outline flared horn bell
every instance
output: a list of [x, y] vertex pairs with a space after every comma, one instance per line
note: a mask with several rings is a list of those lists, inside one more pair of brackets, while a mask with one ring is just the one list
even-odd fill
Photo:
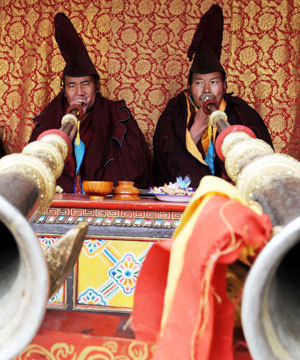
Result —
[[43, 319], [45, 306], [48, 298], [48, 291], [49, 283], [47, 265], [43, 255], [42, 250], [29, 223], [16, 208], [7, 201], [4, 197], [0, 196], [0, 231], [1, 235], [0, 246], [0, 359], [10, 359], [17, 355], [31, 340], [34, 336], [40, 323]]
[[64, 116], [61, 129], [42, 133], [40, 140], [31, 143], [24, 148], [22, 153], [7, 155], [0, 159], [0, 359], [6, 360], [13, 359], [28, 345], [35, 335], [42, 320], [45, 312], [47, 301], [62, 285], [69, 274], [79, 255], [87, 231], [88, 223], [81, 223], [71, 229], [50, 248], [43, 251], [29, 221], [31, 217], [43, 212], [51, 203], [55, 194], [56, 180], [60, 175], [64, 166], [64, 162], [70, 150], [69, 134], [76, 125], [77, 120], [75, 115], [68, 114]]
[[300, 342], [299, 335], [300, 307], [300, 162], [288, 155], [276, 153], [270, 145], [259, 139], [255, 139], [252, 130], [239, 125], [230, 125], [227, 120], [227, 115], [221, 111], [212, 111], [210, 118], [211, 124], [217, 127], [220, 133], [216, 141], [216, 151], [221, 159], [225, 159], [225, 167], [227, 174], [234, 182], [242, 197], [258, 211], [268, 215], [273, 226], [272, 238], [259, 254], [251, 267], [244, 286], [241, 308], [242, 325], [248, 347], [254, 360], [300, 360]]
[[266, 246], [257, 258], [248, 275], [244, 289], [242, 303], [242, 321], [244, 333], [253, 359], [258, 360], [271, 360], [276, 359], [295, 360], [300, 359], [300, 343], [299, 334], [300, 310], [300, 216], [287, 225], [276, 235], [272, 239]]

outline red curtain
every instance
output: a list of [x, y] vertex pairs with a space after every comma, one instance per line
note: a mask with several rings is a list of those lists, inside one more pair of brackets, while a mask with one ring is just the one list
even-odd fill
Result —
[[222, 61], [227, 72], [228, 90], [248, 101], [262, 116], [268, 126], [277, 151], [290, 154], [300, 159], [299, 141], [300, 135], [299, 117], [300, 59], [299, 51], [300, 37], [300, 8], [294, 0], [261, 0], [202, 1], [190, 0], [93, 0], [88, 2], [83, 0], [8, 0], [0, 4], [0, 42], [0, 134], [9, 153], [20, 151], [27, 142], [32, 130], [32, 119], [60, 90], [60, 77], [64, 64], [54, 38], [53, 19], [55, 13], [61, 11], [67, 14], [82, 37], [101, 77], [101, 92], [110, 99], [124, 98], [139, 124], [151, 148], [153, 134], [157, 120], [169, 99], [186, 87], [189, 64], [186, 53], [196, 27], [202, 14], [215, 2], [222, 6], [224, 15], [224, 32]]

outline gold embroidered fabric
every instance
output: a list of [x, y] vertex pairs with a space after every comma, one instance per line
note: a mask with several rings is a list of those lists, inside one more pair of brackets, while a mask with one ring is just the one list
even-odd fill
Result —
[[299, 123], [300, 65], [300, 1], [263, 0], [242, 2], [238, 0], [226, 1], [198, 0], [94, 0], [87, 2], [83, 0], [70, 1], [30, 0], [1, 0], [0, 5], [0, 133], [8, 153], [20, 151], [28, 141], [32, 128], [32, 117], [41, 111], [60, 89], [60, 77], [65, 64], [54, 39], [53, 18], [58, 11], [66, 13], [82, 36], [91, 57], [101, 77], [101, 93], [111, 99], [124, 98], [140, 126], [151, 148], [155, 125], [168, 100], [187, 86], [187, 77], [190, 66], [186, 53], [200, 18], [212, 4], [217, 2], [223, 8], [224, 18], [223, 50], [221, 59], [227, 74], [228, 90], [248, 101], [262, 116], [269, 129], [277, 151], [290, 154], [300, 160], [300, 127]]

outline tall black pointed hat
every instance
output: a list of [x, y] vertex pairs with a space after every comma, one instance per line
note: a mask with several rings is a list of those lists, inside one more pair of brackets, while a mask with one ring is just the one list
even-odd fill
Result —
[[99, 79], [99, 75], [95, 67], [90, 58], [86, 49], [83, 41], [80, 36], [76, 31], [73, 25], [67, 16], [63, 13], [57, 13], [54, 18], [55, 32], [55, 37], [58, 45], [60, 49], [62, 55], [66, 63], [65, 67], [63, 71], [63, 75], [71, 76], [73, 77], [86, 76], [90, 75], [95, 76]]
[[215, 72], [221, 72], [224, 80], [225, 80], [226, 74], [224, 69], [220, 62], [221, 50], [222, 50], [223, 28], [223, 13], [221, 7], [218, 5], [212, 5], [207, 12], [203, 15], [195, 32], [187, 54], [190, 61], [193, 59], [192, 65], [190, 69], [191, 72], [205, 74]]

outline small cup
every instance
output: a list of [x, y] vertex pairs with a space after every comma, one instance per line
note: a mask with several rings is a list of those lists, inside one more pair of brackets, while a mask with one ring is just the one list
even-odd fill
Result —
[[113, 188], [113, 182], [111, 181], [83, 181], [82, 183], [84, 192], [90, 196], [90, 199], [97, 200], [101, 200], [105, 199], [105, 196], [110, 194], [112, 192]]
[[139, 200], [141, 199], [139, 195], [140, 193], [139, 189], [134, 186], [134, 182], [132, 181], [118, 181], [118, 185], [114, 190], [113, 200]]

